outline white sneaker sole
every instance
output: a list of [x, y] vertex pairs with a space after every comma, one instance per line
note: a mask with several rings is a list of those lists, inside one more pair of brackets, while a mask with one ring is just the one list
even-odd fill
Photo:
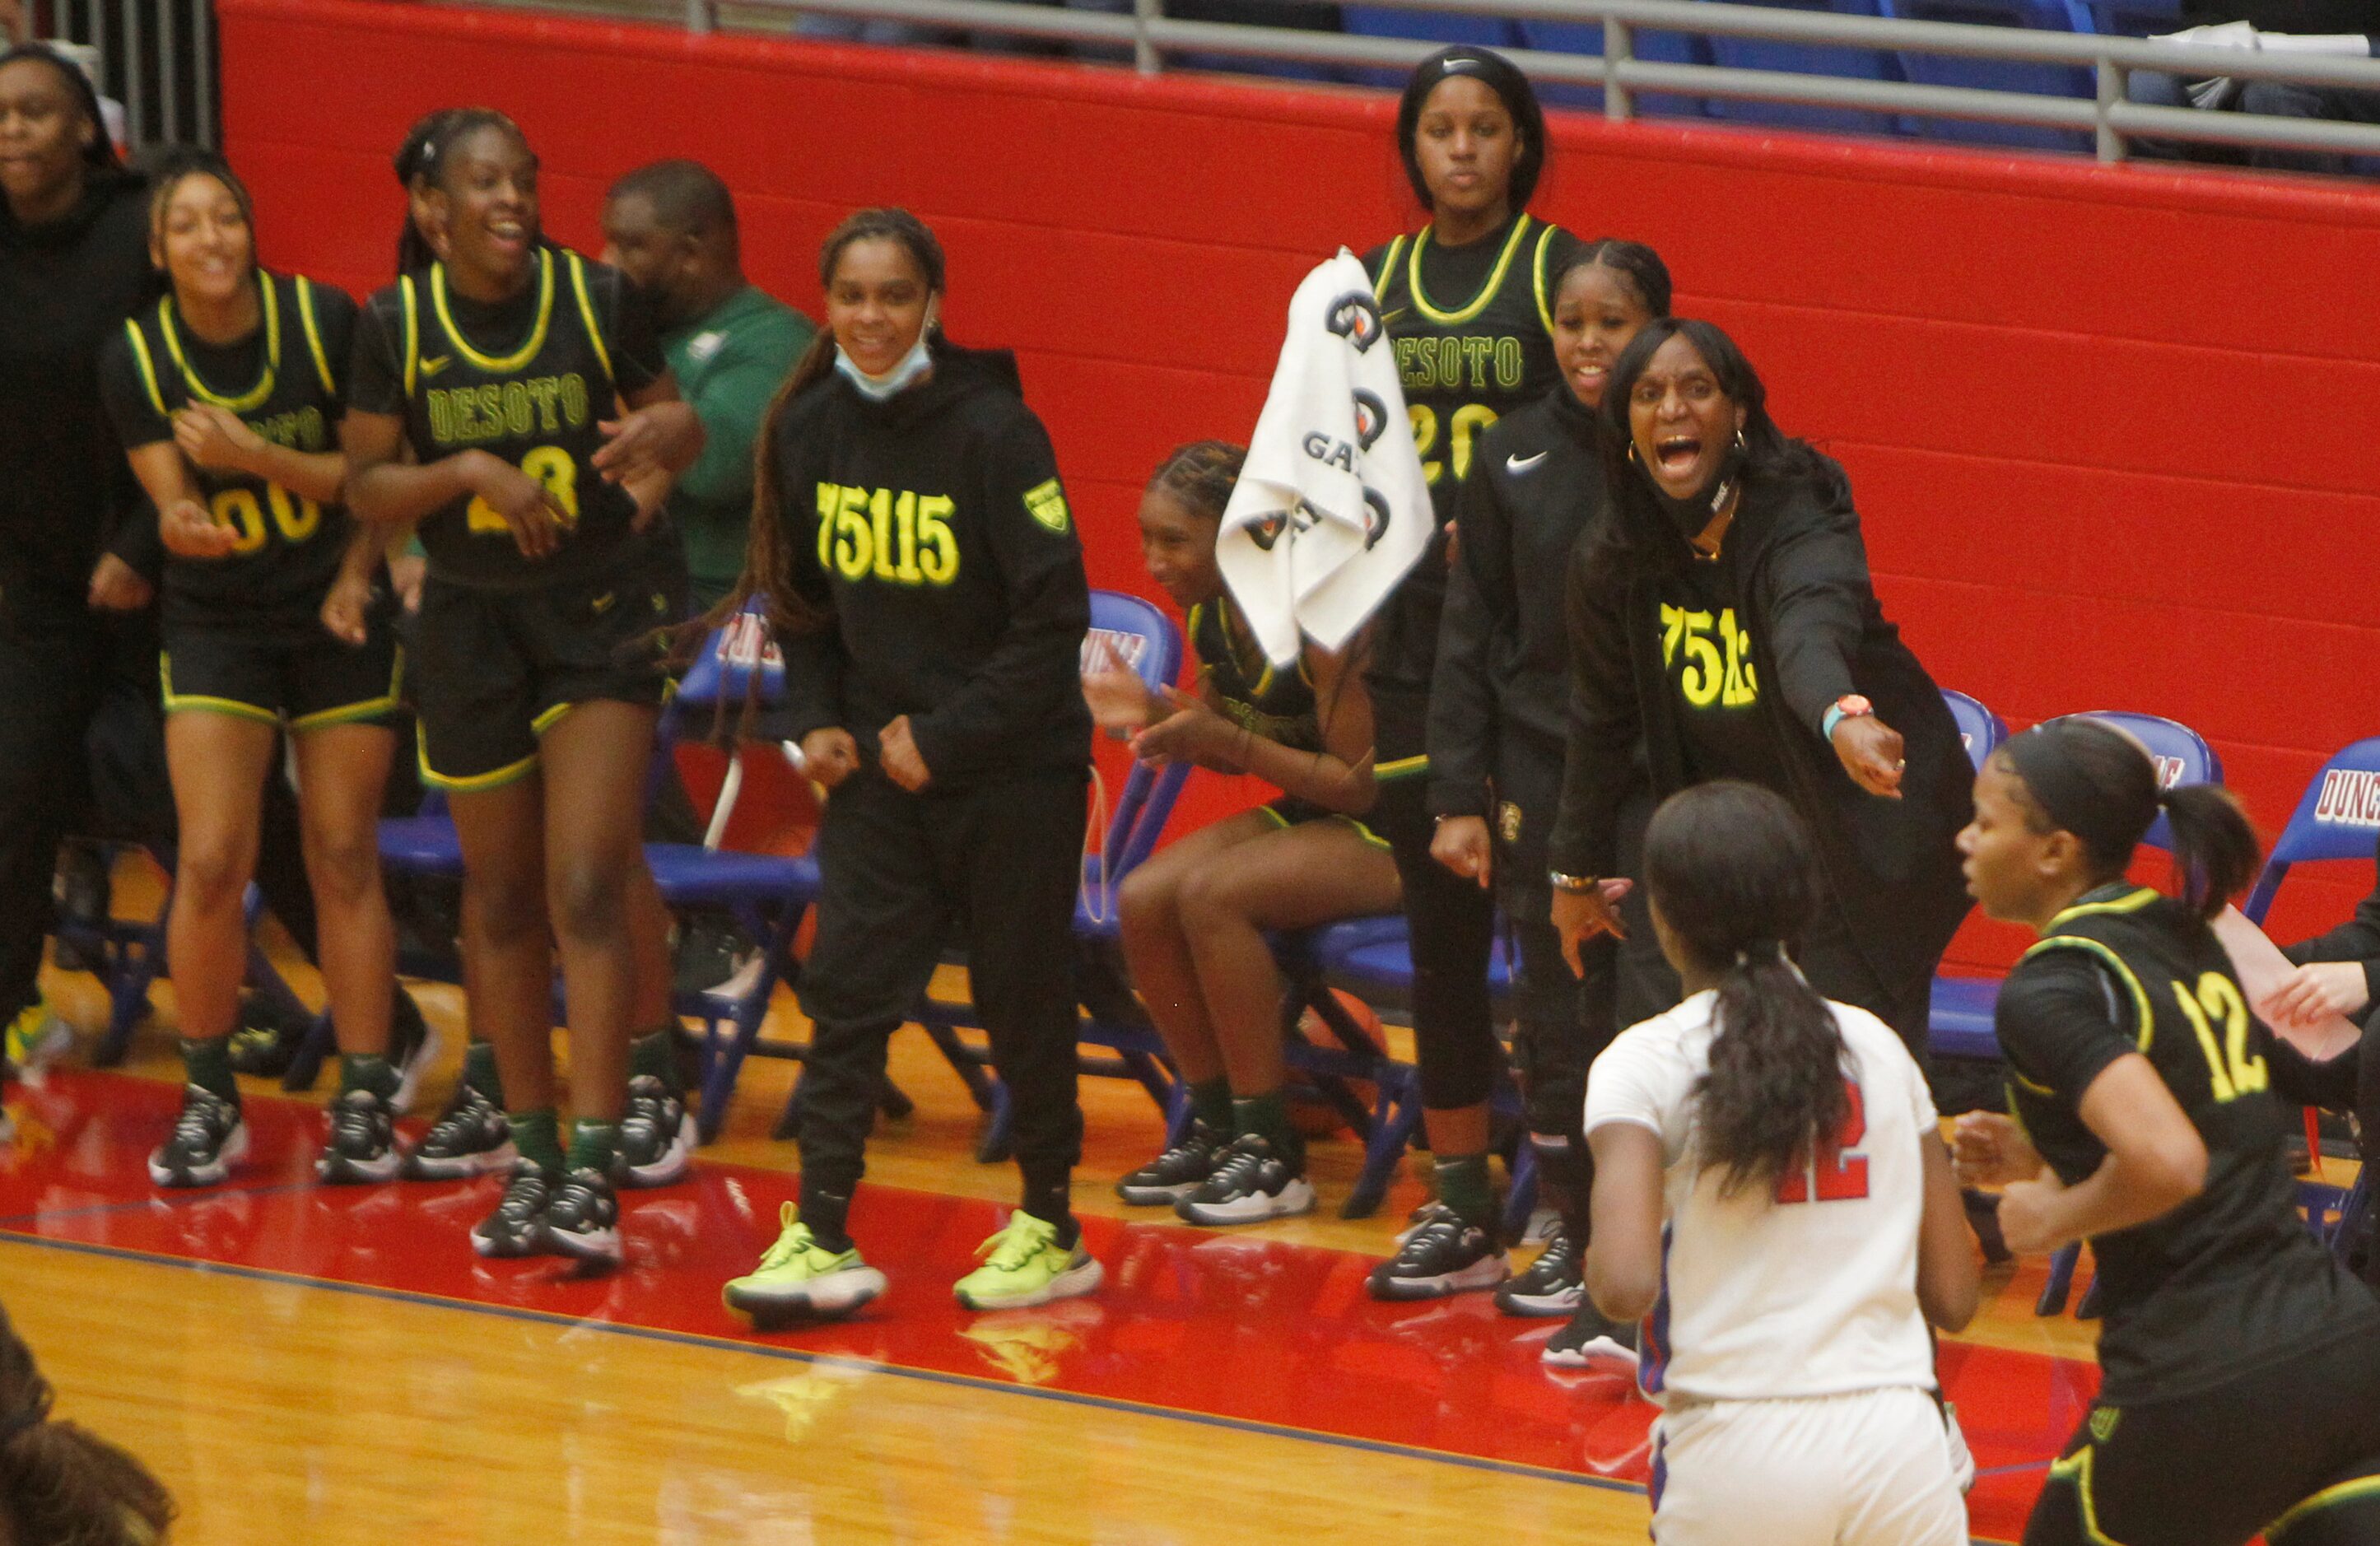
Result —
[[1137, 1206], [1164, 1206], [1176, 1203], [1194, 1193], [1203, 1182], [1188, 1182], [1167, 1186], [1146, 1185], [1131, 1187], [1120, 1181], [1115, 1187], [1117, 1196], [1127, 1204]]
[[547, 1228], [545, 1237], [553, 1252], [579, 1261], [616, 1264], [623, 1260], [620, 1231], [615, 1225], [600, 1231], [575, 1233]]
[[374, 1160], [359, 1161], [326, 1152], [318, 1157], [316, 1168], [318, 1180], [326, 1185], [365, 1185], [383, 1183], [395, 1178], [403, 1161], [393, 1145], [386, 1152]]
[[670, 1185], [681, 1179], [691, 1170], [691, 1157], [697, 1136], [697, 1125], [691, 1112], [683, 1113], [680, 1126], [671, 1144], [660, 1158], [644, 1166], [624, 1166], [614, 1185], [636, 1189], [647, 1189]]
[[1392, 1301], [1404, 1301], [1445, 1297], [1460, 1293], [1493, 1288], [1511, 1277], [1509, 1255], [1500, 1251], [1455, 1272], [1427, 1278], [1376, 1277], [1366, 1280], [1374, 1297]]
[[1311, 1212], [1316, 1205], [1316, 1196], [1310, 1184], [1302, 1177], [1290, 1180], [1277, 1196], [1256, 1192], [1221, 1203], [1195, 1203], [1185, 1198], [1176, 1204], [1177, 1215], [1189, 1223], [1207, 1225], [1224, 1225], [1261, 1222]]
[[1497, 1297], [1498, 1308], [1504, 1314], [1518, 1318], [1572, 1317], [1585, 1298], [1583, 1287], [1573, 1284], [1551, 1293], [1503, 1293]]
[[1057, 1276], [1040, 1288], [1013, 1295], [972, 1296], [962, 1288], [953, 1290], [959, 1305], [971, 1310], [985, 1311], [1032, 1308], [1058, 1300], [1091, 1294], [1104, 1282], [1103, 1265], [1094, 1257]]
[[407, 1154], [400, 1163], [399, 1175], [407, 1180], [439, 1181], [473, 1178], [487, 1174], [509, 1171], [518, 1158], [517, 1150], [510, 1139], [495, 1148], [482, 1152], [443, 1160], [424, 1160], [414, 1154]]
[[482, 1234], [477, 1225], [470, 1233], [471, 1244], [476, 1254], [482, 1258], [493, 1260], [523, 1260], [535, 1256], [552, 1254], [555, 1248], [551, 1243], [550, 1235], [540, 1224], [539, 1234], [525, 1244], [516, 1246], [508, 1240], [500, 1241]]
[[148, 1170], [152, 1182], [159, 1187], [179, 1189], [203, 1187], [220, 1184], [227, 1179], [232, 1169], [247, 1158], [249, 1151], [249, 1133], [243, 1121], [234, 1128], [219, 1150], [214, 1163], [208, 1166], [179, 1172], [160, 1163], [163, 1148], [152, 1153], [148, 1162]]
[[1557, 1350], [1549, 1344], [1541, 1356], [1541, 1361], [1549, 1367], [1568, 1369], [1604, 1369], [1624, 1371], [1633, 1377], [1639, 1368], [1638, 1354], [1608, 1336], [1599, 1336], [1574, 1349]]
[[847, 1316], [885, 1293], [889, 1282], [880, 1271], [864, 1264], [809, 1280], [807, 1284], [777, 1289], [763, 1285], [747, 1286], [733, 1281], [722, 1289], [722, 1301], [728, 1309], [751, 1318], [757, 1326], [768, 1321], [808, 1317], [824, 1319]]

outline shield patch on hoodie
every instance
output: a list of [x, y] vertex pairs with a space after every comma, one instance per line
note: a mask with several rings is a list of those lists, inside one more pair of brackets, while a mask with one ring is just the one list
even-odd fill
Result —
[[1026, 492], [1022, 498], [1026, 509], [1036, 521], [1055, 534], [1064, 535], [1070, 529], [1069, 508], [1059, 481], [1053, 478]]

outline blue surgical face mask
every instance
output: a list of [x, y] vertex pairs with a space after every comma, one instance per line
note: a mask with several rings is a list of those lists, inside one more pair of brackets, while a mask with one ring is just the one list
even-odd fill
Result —
[[935, 310], [929, 308], [916, 343], [888, 372], [873, 377], [860, 369], [839, 344], [836, 348], [835, 369], [863, 396], [872, 401], [885, 402], [912, 385], [931, 368], [929, 343], [937, 319]]

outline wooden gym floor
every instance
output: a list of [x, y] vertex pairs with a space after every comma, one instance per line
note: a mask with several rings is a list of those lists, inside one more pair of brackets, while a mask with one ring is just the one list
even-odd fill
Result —
[[[681, 1187], [625, 1195], [625, 1268], [589, 1278], [558, 1261], [480, 1262], [464, 1237], [501, 1182], [324, 1189], [311, 1179], [329, 1076], [310, 1098], [250, 1082], [251, 1161], [222, 1189], [158, 1195], [143, 1168], [179, 1097], [164, 987], [124, 1071], [58, 1070], [42, 1090], [11, 1089], [20, 1141], [0, 1154], [0, 1296], [60, 1389], [61, 1410], [140, 1453], [180, 1500], [179, 1546], [421, 1542], [1178, 1542], [1327, 1533], [1385, 1541], [1642, 1542], [1648, 1407], [1613, 1375], [1549, 1376], [1536, 1356], [1556, 1322], [1502, 1319], [1482, 1295], [1406, 1307], [1373, 1303], [1361, 1282], [1422, 1191], [1409, 1175], [1372, 1220], [1337, 1219], [1359, 1151], [1344, 1138], [1314, 1143], [1318, 1214], [1242, 1232], [1202, 1232], [1116, 1202], [1111, 1182], [1154, 1150], [1160, 1125], [1137, 1086], [1087, 1078], [1087, 1151], [1075, 1198], [1110, 1280], [1099, 1296], [1034, 1310], [968, 1316], [948, 1294], [1013, 1197], [1014, 1169], [972, 1161], [977, 1114], [954, 1077], [914, 1029], [895, 1037], [893, 1070], [917, 1111], [879, 1129], [853, 1225], [893, 1289], [856, 1322], [759, 1336], [719, 1305], [720, 1283], [751, 1266], [795, 1189], [793, 1146], [768, 1138], [794, 1065], [750, 1063], [725, 1135]], [[1970, 1503], [1979, 1540], [2013, 1540], [2047, 1463], [2095, 1388], [2089, 1325], [2033, 1316], [2040, 1263], [1992, 1274], [1977, 1327], [1944, 1344], [1943, 1375], [1985, 1474]], [[443, 1102], [460, 1058], [460, 996], [434, 986], [416, 991], [446, 1042], [422, 1104]], [[104, 999], [90, 978], [51, 971], [44, 980], [61, 1012], [88, 1031], [104, 1019]]]

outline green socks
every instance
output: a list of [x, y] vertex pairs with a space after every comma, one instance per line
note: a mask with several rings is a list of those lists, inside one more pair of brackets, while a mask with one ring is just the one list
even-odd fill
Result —
[[608, 1175], [618, 1150], [619, 1140], [619, 1124], [581, 1118], [574, 1123], [567, 1159], [567, 1168], [572, 1170], [588, 1169]]
[[557, 1172], [564, 1168], [564, 1155], [560, 1140], [557, 1114], [552, 1107], [530, 1111], [506, 1113], [512, 1138], [521, 1157], [551, 1172]]
[[1220, 1076], [1211, 1079], [1188, 1084], [1188, 1093], [1193, 1117], [1219, 1133], [1228, 1135], [1234, 1131], [1234, 1103], [1228, 1077]]
[[492, 1044], [483, 1040], [474, 1039], [468, 1043], [463, 1070], [462, 1082], [477, 1091], [501, 1110], [504, 1103], [501, 1078]]
[[629, 1072], [631, 1077], [642, 1076], [658, 1078], [672, 1094], [680, 1092], [674, 1029], [665, 1027], [633, 1039], [630, 1045]]
[[1498, 1221], [1486, 1154], [1436, 1158], [1435, 1174], [1440, 1201], [1469, 1223], [1494, 1234]]
[[384, 1055], [373, 1053], [342, 1053], [341, 1058], [341, 1093], [362, 1089], [368, 1090], [383, 1101], [393, 1100], [401, 1084], [399, 1073]]
[[238, 1106], [240, 1099], [230, 1059], [230, 1035], [203, 1039], [183, 1039], [180, 1044], [188, 1082]]
[[1278, 1088], [1264, 1094], [1232, 1102], [1235, 1132], [1263, 1138], [1283, 1160], [1296, 1164], [1303, 1158], [1303, 1145], [1289, 1118], [1285, 1096]]

